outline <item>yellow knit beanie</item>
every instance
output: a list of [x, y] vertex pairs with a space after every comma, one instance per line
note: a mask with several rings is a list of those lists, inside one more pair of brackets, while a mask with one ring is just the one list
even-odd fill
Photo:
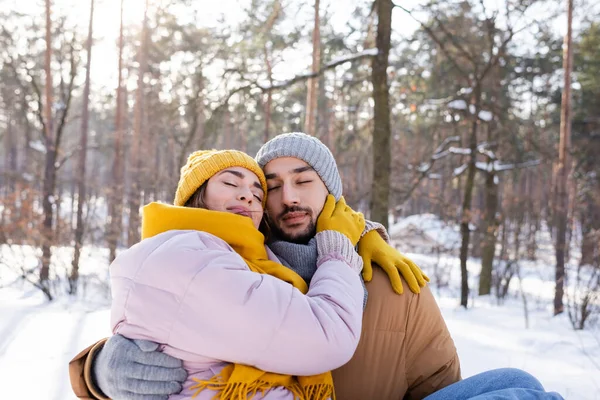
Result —
[[200, 150], [191, 154], [188, 158], [187, 162], [181, 169], [180, 178], [175, 195], [174, 206], [184, 206], [188, 199], [197, 191], [200, 186], [217, 173], [225, 169], [232, 167], [242, 167], [247, 169], [256, 174], [263, 189], [265, 194], [263, 198], [263, 207], [266, 201], [267, 187], [266, 180], [263, 172], [256, 161], [251, 157], [243, 152], [235, 150]]

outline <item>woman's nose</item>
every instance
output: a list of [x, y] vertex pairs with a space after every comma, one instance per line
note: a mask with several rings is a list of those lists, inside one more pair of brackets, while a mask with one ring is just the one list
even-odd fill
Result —
[[252, 202], [254, 199], [252, 192], [249, 188], [241, 188], [238, 194], [238, 200]]

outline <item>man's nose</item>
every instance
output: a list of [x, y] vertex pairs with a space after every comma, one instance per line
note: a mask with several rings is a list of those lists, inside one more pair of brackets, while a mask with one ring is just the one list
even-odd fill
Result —
[[282, 200], [284, 204], [289, 205], [294, 205], [299, 203], [299, 200], [298, 191], [289, 185], [284, 184], [282, 187]]

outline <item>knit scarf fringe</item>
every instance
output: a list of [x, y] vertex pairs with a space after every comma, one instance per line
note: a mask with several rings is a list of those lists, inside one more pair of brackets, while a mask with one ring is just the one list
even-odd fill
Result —
[[[207, 380], [203, 380], [196, 378], [191, 378], [197, 383], [189, 389], [195, 391], [191, 398], [195, 398], [203, 389], [218, 391], [212, 398], [212, 400], [252, 400], [259, 392], [263, 398], [267, 390], [274, 388], [273, 383], [262, 380], [258, 380], [251, 382], [229, 382], [224, 380], [222, 374], [218, 374]], [[289, 385], [281, 385], [287, 390], [293, 394], [295, 400], [335, 400], [335, 395], [333, 385], [322, 383], [305, 386], [296, 381]]]

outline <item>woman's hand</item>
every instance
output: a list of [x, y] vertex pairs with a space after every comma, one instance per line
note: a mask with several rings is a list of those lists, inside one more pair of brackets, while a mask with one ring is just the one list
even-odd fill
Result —
[[346, 203], [343, 197], [336, 203], [334, 196], [329, 194], [323, 209], [317, 221], [317, 233], [328, 230], [336, 231], [346, 236], [351, 242], [354, 247], [360, 239], [365, 227], [365, 220], [363, 214], [352, 210]]

